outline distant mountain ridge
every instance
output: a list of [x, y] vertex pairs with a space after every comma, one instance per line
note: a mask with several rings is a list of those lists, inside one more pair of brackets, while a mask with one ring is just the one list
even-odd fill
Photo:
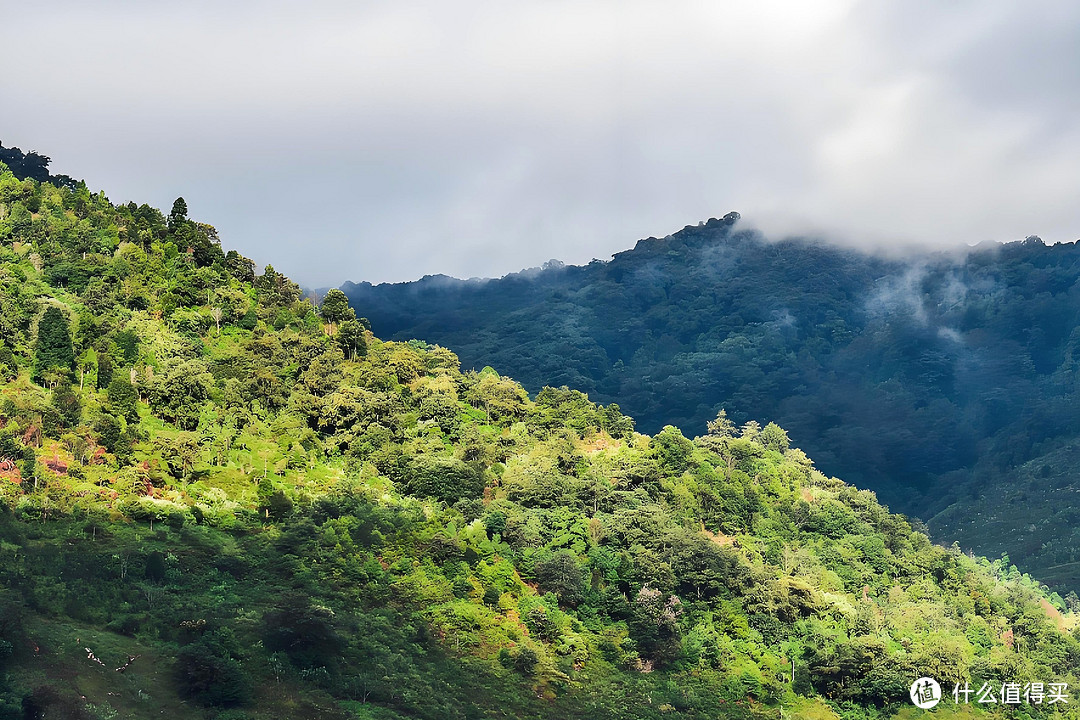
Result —
[[890, 258], [803, 239], [769, 241], [758, 232], [741, 228], [734, 213], [660, 238], [648, 238], [608, 261], [573, 267], [550, 262], [543, 268], [482, 282], [434, 276], [395, 285], [346, 284], [341, 287], [358, 313], [369, 318], [376, 333], [397, 339], [422, 338], [453, 348], [466, 367], [491, 366], [520, 380], [531, 392], [545, 384], [575, 387], [604, 402], [616, 402], [650, 433], [669, 423], [698, 434], [722, 407], [739, 423], [760, 416], [778, 421], [827, 470], [875, 491], [893, 507], [928, 521], [940, 538], [954, 537], [979, 551], [1004, 541], [1027, 549], [1011, 557], [1033, 572], [1051, 571], [1052, 581], [1076, 587], [1080, 572], [1080, 526], [1070, 507], [1055, 503], [1034, 519], [1025, 508], [1039, 506], [1037, 485], [1006, 537], [982, 537], [978, 524], [960, 523], [965, 503], [1005, 491], [1019, 466], [1070, 444], [1080, 432], [1080, 405], [1074, 403], [1080, 350], [1080, 249], [1070, 243], [1048, 246], [1038, 239]]

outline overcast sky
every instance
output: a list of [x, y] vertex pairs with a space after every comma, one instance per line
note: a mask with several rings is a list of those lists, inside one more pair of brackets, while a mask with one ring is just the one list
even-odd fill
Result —
[[813, 232], [863, 246], [890, 247], [909, 242], [970, 243], [1039, 234], [1049, 242], [1080, 238], [1080, 3], [1001, 0], [841, 0], [456, 2], [259, 2], [59, 1], [3, 4], [5, 72], [0, 77], [0, 142], [52, 156], [53, 170], [84, 178], [116, 202], [145, 201], [167, 210], [176, 196], [185, 196], [193, 218], [216, 225], [226, 245], [310, 285], [409, 280], [430, 273], [493, 277], [554, 258], [577, 263], [607, 257], [650, 235], [660, 236], [732, 210], [772, 236]]

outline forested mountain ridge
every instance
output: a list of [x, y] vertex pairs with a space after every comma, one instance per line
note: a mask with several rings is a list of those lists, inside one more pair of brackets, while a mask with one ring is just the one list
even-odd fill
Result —
[[[488, 282], [435, 277], [397, 285], [346, 284], [342, 288], [380, 334], [397, 339], [420, 337], [452, 348], [469, 368], [490, 365], [519, 379], [531, 392], [545, 384], [572, 386], [603, 402], [617, 402], [651, 432], [669, 423], [698, 433], [722, 407], [737, 422], [764, 416], [781, 423], [825, 471], [877, 492], [890, 506], [926, 520], [939, 539], [998, 556], [1006, 545], [1013, 561], [1065, 589], [1080, 588], [1080, 482], [1057, 462], [1080, 434], [1077, 388], [1080, 329], [1080, 248], [1072, 244], [1047, 246], [1038, 239], [889, 258], [798, 239], [770, 242], [755, 231], [740, 229], [733, 213], [660, 239], [650, 238], [609, 260], [578, 267], [554, 264]], [[967, 509], [1007, 503], [991, 527]], [[1036, 466], [1019, 485], [1018, 469], [1027, 462]]]
[[[642, 436], [617, 406], [600, 406], [576, 390], [545, 388], [534, 395], [490, 369], [463, 372], [451, 351], [419, 342], [382, 342], [357, 320], [340, 293], [331, 293], [316, 310], [282, 274], [221, 248], [213, 227], [191, 220], [181, 199], [167, 216], [149, 206], [112, 205], [102, 193], [20, 179], [0, 169], [0, 718], [589, 718], [908, 718], [907, 687], [920, 674], [950, 683], [1079, 683], [1080, 651], [1076, 611], [1016, 568], [936, 546], [865, 492], [820, 473], [778, 425], [735, 424], [721, 414], [693, 441], [673, 426]], [[1075, 702], [1025, 708], [1033, 717], [1077, 717]]]

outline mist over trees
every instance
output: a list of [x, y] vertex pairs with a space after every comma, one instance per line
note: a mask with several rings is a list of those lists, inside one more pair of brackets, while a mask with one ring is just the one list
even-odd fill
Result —
[[[1080, 318], [1080, 249], [1071, 244], [1048, 246], [1038, 239], [891, 259], [795, 238], [771, 243], [754, 231], [739, 230], [733, 213], [660, 239], [650, 237], [609, 260], [578, 267], [555, 264], [489, 281], [461, 281], [438, 276], [396, 285], [347, 284], [342, 288], [378, 333], [398, 339], [421, 337], [453, 348], [467, 367], [491, 366], [520, 380], [531, 392], [546, 384], [574, 387], [605, 403], [616, 402], [648, 433], [670, 424], [696, 434], [723, 409], [737, 425], [758, 418], [774, 420], [826, 470], [877, 492], [891, 507], [929, 522], [939, 538], [996, 556], [1008, 551], [1013, 560], [1065, 586], [1080, 582], [1080, 513], [1060, 457], [1080, 434], [1080, 403], [1075, 402]], [[994, 501], [1013, 508], [991, 526], [973, 518], [983, 511], [988, 522]]]

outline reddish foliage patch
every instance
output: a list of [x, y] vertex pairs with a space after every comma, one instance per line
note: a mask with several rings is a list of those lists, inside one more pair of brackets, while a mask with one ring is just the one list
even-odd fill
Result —
[[28, 446], [32, 445], [36, 447], [40, 447], [41, 437], [41, 429], [35, 425], [31, 424], [24, 433], [22, 439], [22, 443]]
[[57, 474], [67, 475], [68, 469], [68, 465], [62, 461], [60, 459], [58, 455], [54, 455], [53, 459], [45, 461], [46, 467]]
[[1011, 650], [1013, 649], [1015, 641], [1013, 630], [1009, 628], [1000, 635], [1000, 638], [1005, 645]]
[[1039, 603], [1043, 610], [1060, 631], [1064, 632], [1068, 632], [1068, 624], [1065, 618], [1060, 611], [1044, 598], [1040, 598]]

